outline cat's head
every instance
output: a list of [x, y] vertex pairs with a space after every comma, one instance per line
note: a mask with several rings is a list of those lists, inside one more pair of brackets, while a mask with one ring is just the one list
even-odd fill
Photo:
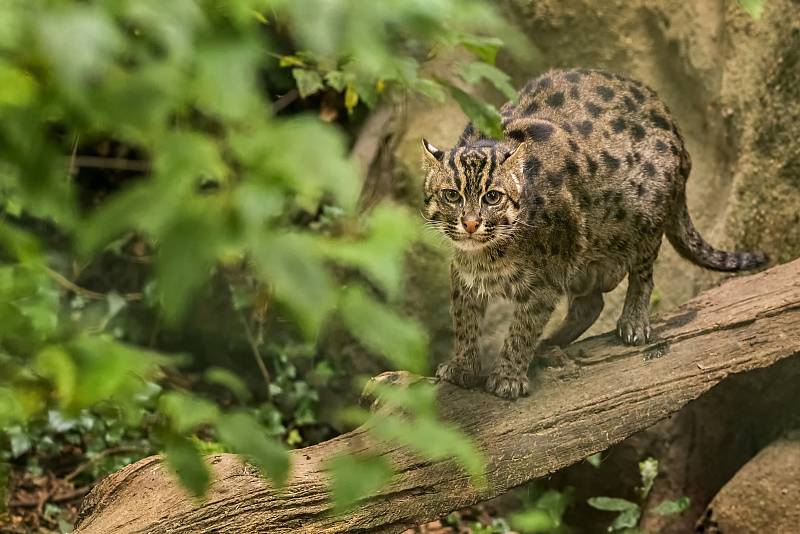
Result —
[[512, 149], [502, 143], [484, 140], [465, 146], [460, 146], [448, 151], [442, 151], [423, 139], [424, 203], [424, 214], [428, 225], [447, 236], [457, 248], [469, 251], [477, 251], [488, 245], [501, 242], [511, 237], [520, 208], [520, 199], [524, 182], [521, 144]]

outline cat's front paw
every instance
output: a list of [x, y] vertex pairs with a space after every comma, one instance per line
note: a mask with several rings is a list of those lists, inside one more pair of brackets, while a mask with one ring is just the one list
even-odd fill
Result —
[[439, 365], [436, 372], [436, 376], [440, 379], [465, 388], [473, 388], [480, 385], [480, 369], [461, 361], [457, 358], [450, 361]]
[[521, 396], [527, 396], [529, 392], [529, 380], [526, 374], [512, 374], [504, 370], [494, 370], [488, 377], [485, 386], [486, 391], [499, 397], [510, 400], [514, 400]]
[[653, 340], [651, 328], [647, 317], [637, 318], [632, 317], [630, 318], [620, 318], [617, 327], [617, 335], [625, 344], [632, 345], [643, 345], [648, 343]]

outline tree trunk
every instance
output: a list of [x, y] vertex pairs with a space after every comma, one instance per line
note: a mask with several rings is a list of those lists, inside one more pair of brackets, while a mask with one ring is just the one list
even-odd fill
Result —
[[[332, 440], [292, 452], [293, 470], [286, 488], [278, 493], [259, 477], [256, 469], [227, 453], [209, 456], [214, 481], [203, 504], [189, 499], [158, 457], [146, 458], [104, 479], [85, 499], [76, 533], [256, 533], [395, 532], [503, 493], [516, 486], [557, 471], [657, 423], [731, 375], [766, 367], [800, 352], [800, 260], [755, 275], [733, 279], [714, 289], [707, 291], [653, 325], [659, 341], [644, 347], [626, 347], [610, 335], [597, 336], [567, 348], [568, 363], [565, 368], [539, 371], [531, 383], [532, 396], [511, 403], [478, 391], [467, 391], [448, 384], [439, 384], [439, 409], [443, 417], [461, 426], [474, 440], [487, 459], [487, 487], [474, 489], [463, 471], [450, 462], [428, 462], [391, 443], [375, 443], [362, 427]], [[344, 450], [386, 455], [398, 473], [380, 493], [363, 500], [353, 513], [332, 517], [327, 498], [325, 460]]]

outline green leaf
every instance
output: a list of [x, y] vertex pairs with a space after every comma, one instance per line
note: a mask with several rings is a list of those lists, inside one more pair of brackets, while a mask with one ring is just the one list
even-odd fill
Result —
[[279, 66], [282, 67], [296, 66], [297, 67], [305, 67], [306, 64], [301, 57], [290, 55], [283, 55], [279, 57]]
[[602, 454], [603, 453], [599, 452], [585, 458], [586, 461], [591, 465], [596, 468], [599, 468], [602, 462]]
[[344, 104], [346, 109], [350, 112], [352, 112], [358, 104], [359, 100], [359, 94], [352, 84], [347, 84], [345, 91], [344, 100]]
[[167, 392], [158, 400], [162, 412], [170, 418], [174, 431], [180, 434], [185, 434], [194, 430], [201, 425], [211, 424], [217, 421], [220, 415], [218, 407], [213, 403], [201, 398], [181, 392]]
[[370, 430], [382, 439], [391, 442], [403, 443], [423, 457], [432, 460], [453, 460], [465, 470], [472, 478], [473, 484], [479, 487], [485, 485], [484, 460], [482, 456], [467, 437], [459, 430], [453, 426], [436, 419], [424, 417], [411, 420], [398, 415], [380, 415], [372, 420]]
[[411, 84], [412, 89], [440, 103], [445, 100], [446, 94], [442, 85], [433, 80], [425, 78], [420, 78], [413, 81]]
[[250, 400], [252, 396], [249, 390], [243, 381], [234, 373], [226, 369], [218, 367], [212, 367], [207, 370], [204, 376], [206, 381], [212, 384], [216, 384], [225, 387], [235, 394], [239, 401], [244, 403]]
[[690, 498], [685, 496], [675, 500], [668, 500], [664, 501], [651, 510], [653, 513], [664, 516], [682, 513], [684, 511], [690, 506]]
[[480, 131], [490, 136], [498, 139], [502, 138], [503, 133], [502, 130], [500, 113], [491, 105], [477, 99], [453, 85], [445, 83], [446, 86], [451, 95], [456, 101], [469, 119], [473, 121]]
[[365, 388], [365, 393], [370, 397], [379, 399], [381, 406], [385, 406], [390, 412], [404, 412], [411, 413], [418, 417], [436, 418], [436, 388], [431, 384], [423, 379], [415, 383], [403, 387], [371, 381], [367, 383], [369, 389]]
[[188, 200], [196, 195], [196, 188], [202, 178], [217, 178], [223, 175], [226, 169], [216, 144], [211, 138], [198, 133], [172, 132], [160, 141], [159, 148], [153, 163], [154, 176], [152, 181], [138, 184], [116, 195], [104, 203], [78, 230], [80, 252], [85, 255], [98, 249], [128, 231], [141, 231], [158, 237], [165, 227], [188, 211], [187, 207], [194, 209], [195, 213], [204, 211], [205, 204], [189, 203]]
[[461, 76], [468, 84], [474, 84], [482, 79], [486, 79], [490, 82], [509, 99], [513, 101], [517, 100], [517, 92], [510, 82], [510, 76], [492, 65], [481, 62], [473, 62], [465, 65], [461, 71]]
[[75, 365], [76, 376], [81, 378], [76, 384], [71, 401], [67, 407], [72, 413], [101, 401], [110, 400], [133, 402], [134, 396], [147, 389], [147, 380], [154, 377], [159, 369], [159, 365], [166, 363], [166, 359], [162, 356], [146, 350], [125, 345], [108, 336], [93, 336], [83, 335], [64, 345], [63, 349]]
[[280, 443], [275, 440], [268, 438], [264, 430], [255, 418], [243, 412], [235, 412], [219, 419], [216, 426], [220, 440], [238, 454], [245, 456], [259, 468], [263, 474], [271, 480], [275, 486], [282, 487], [287, 478], [290, 467], [290, 459], [288, 453]]
[[659, 464], [657, 460], [651, 457], [639, 462], [639, 467], [642, 483], [640, 490], [640, 495], [642, 499], [645, 499], [649, 494], [652, 488], [654, 481], [658, 474]]
[[740, 6], [755, 20], [759, 20], [763, 14], [764, 6], [764, 0], [737, 0]]
[[333, 70], [325, 73], [324, 79], [327, 84], [338, 92], [341, 92], [345, 89], [347, 82], [345, 74], [341, 71], [337, 70]]
[[63, 407], [70, 406], [74, 399], [79, 377], [78, 369], [69, 354], [62, 347], [54, 346], [44, 348], [37, 356], [36, 361], [36, 368], [38, 373], [49, 380], [54, 384], [58, 402]]
[[410, 319], [399, 314], [369, 297], [361, 289], [351, 288], [346, 291], [341, 304], [341, 313], [350, 331], [369, 349], [387, 357], [399, 368], [423, 375], [428, 368], [427, 355], [427, 341], [425, 332], [420, 325]]
[[358, 241], [335, 241], [327, 239], [320, 239], [315, 247], [330, 258], [354, 267], [361, 268], [391, 296], [397, 296], [404, 273], [404, 255], [408, 247], [419, 235], [418, 221], [406, 209], [386, 204], [377, 207], [373, 210], [367, 223], [369, 229], [366, 238]]
[[35, 80], [31, 75], [5, 62], [0, 61], [0, 106], [24, 106], [30, 103], [36, 95], [37, 87]]
[[641, 513], [639, 507], [638, 507], [625, 510], [617, 516], [608, 529], [613, 531], [626, 529], [635, 527], [638, 523]]
[[18, 458], [30, 450], [33, 444], [30, 435], [26, 430], [17, 425], [4, 429], [4, 431], [9, 440], [10, 450], [12, 458]]
[[123, 45], [123, 40], [107, 11], [97, 7], [85, 5], [73, 5], [66, 8], [50, 10], [40, 14], [36, 21], [38, 42], [47, 59], [49, 65], [59, 76], [63, 83], [62, 88], [68, 91], [78, 91], [84, 83], [88, 83], [92, 77], [98, 77], [109, 68], [114, 55]]
[[521, 513], [512, 515], [510, 519], [512, 526], [516, 529], [526, 533], [550, 532], [563, 526], [563, 516], [567, 508], [574, 500], [574, 487], [567, 487], [562, 491], [548, 490], [538, 497], [532, 508]]
[[360, 499], [376, 494], [389, 481], [393, 473], [391, 467], [384, 456], [369, 456], [344, 454], [334, 457], [328, 462], [327, 467], [332, 476], [331, 495], [336, 513], [341, 513], [351, 509]]
[[170, 435], [165, 441], [166, 462], [169, 467], [178, 477], [182, 485], [195, 497], [203, 496], [207, 490], [211, 479], [209, 471], [198, 448], [192, 440], [178, 435]]
[[539, 509], [532, 509], [522, 512], [513, 514], [509, 518], [510, 524], [516, 530], [525, 533], [545, 533], [553, 531], [559, 526], [546, 511]]
[[295, 313], [295, 318], [308, 336], [315, 336], [324, 320], [335, 306], [336, 296], [332, 279], [329, 273], [311, 245], [312, 241], [298, 234], [288, 234], [271, 237], [255, 236], [255, 241], [251, 246], [255, 266], [275, 291], [276, 297], [291, 310]]
[[215, 211], [208, 209], [202, 211], [184, 208], [169, 225], [164, 228], [160, 240], [156, 266], [157, 286], [163, 302], [166, 320], [174, 322], [181, 316], [187, 306], [194, 291], [200, 288], [208, 279], [226, 240], [225, 226]]
[[28, 263], [39, 262], [41, 258], [40, 253], [40, 245], [38, 241], [34, 236], [7, 223], [0, 221], [0, 250], [4, 250], [18, 260], [24, 263]]
[[460, 41], [461, 45], [487, 64], [494, 65], [496, 60], [497, 53], [503, 45], [503, 41], [501, 39], [494, 37], [470, 35], [466, 35], [461, 37]]
[[588, 504], [595, 509], [607, 511], [625, 511], [639, 508], [639, 505], [633, 502], [621, 498], [599, 497], [594, 497], [587, 500]]
[[257, 80], [259, 53], [257, 44], [245, 38], [234, 41], [212, 41], [201, 46], [196, 52], [197, 64], [197, 75], [193, 78], [195, 95], [199, 106], [210, 114], [233, 120], [241, 120], [246, 118], [264, 104], [257, 96]]
[[323, 82], [322, 78], [318, 72], [312, 70], [297, 68], [291, 70], [297, 84], [298, 91], [301, 97], [305, 98], [323, 89]]

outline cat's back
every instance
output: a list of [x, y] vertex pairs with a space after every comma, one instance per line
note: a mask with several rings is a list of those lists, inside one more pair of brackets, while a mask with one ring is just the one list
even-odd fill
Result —
[[668, 108], [651, 88], [639, 81], [605, 71], [584, 69], [561, 69], [550, 71], [531, 81], [520, 92], [517, 104], [507, 103], [501, 110], [504, 132], [509, 139], [519, 142], [536, 139], [537, 133], [544, 128], [535, 126], [543, 120], [562, 130], [574, 151], [601, 154], [604, 148], [617, 148], [607, 152], [624, 164], [643, 152], [662, 152], [667, 157], [676, 157], [683, 148], [682, 140]]

